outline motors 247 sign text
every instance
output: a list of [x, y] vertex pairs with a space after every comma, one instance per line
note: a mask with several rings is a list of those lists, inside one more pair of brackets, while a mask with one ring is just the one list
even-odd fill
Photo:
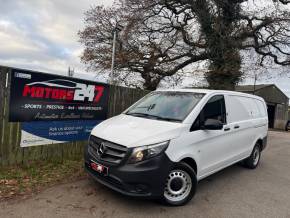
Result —
[[109, 91], [109, 87], [107, 84], [99, 83], [73, 78], [35, 72], [13, 69], [12, 71], [10, 95], [10, 107], [9, 120], [10, 122], [43, 121], [76, 120], [104, 120], [107, 116]]

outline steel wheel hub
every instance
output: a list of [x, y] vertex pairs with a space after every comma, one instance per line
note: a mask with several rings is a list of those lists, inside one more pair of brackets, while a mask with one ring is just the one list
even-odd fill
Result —
[[164, 197], [171, 201], [180, 201], [186, 198], [189, 194], [191, 190], [192, 186], [191, 178], [188, 173], [182, 170], [174, 170], [170, 172], [166, 181], [166, 183], [164, 193]]

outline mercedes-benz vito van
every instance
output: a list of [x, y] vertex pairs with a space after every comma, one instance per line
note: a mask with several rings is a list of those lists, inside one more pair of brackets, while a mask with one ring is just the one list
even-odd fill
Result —
[[262, 98], [253, 95], [228, 91], [185, 89], [178, 90], [167, 90], [155, 91], [147, 95], [119, 115], [111, 118], [98, 125], [92, 130], [89, 142], [85, 149], [85, 168], [92, 177], [101, 183], [123, 194], [131, 196], [157, 198], [170, 205], [184, 205], [194, 196], [198, 181], [218, 171], [235, 163], [240, 162], [248, 168], [253, 169], [257, 167], [261, 156], [261, 152], [266, 146], [267, 140], [268, 120], [266, 104]]

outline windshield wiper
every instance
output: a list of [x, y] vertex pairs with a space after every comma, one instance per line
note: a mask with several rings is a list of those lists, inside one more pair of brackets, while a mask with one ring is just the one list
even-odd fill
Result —
[[126, 113], [126, 115], [138, 116], [139, 118], [139, 116], [142, 117], [148, 117], [149, 115], [149, 114], [137, 112], [133, 112], [131, 113]]
[[150, 104], [152, 105], [144, 106], [139, 106], [135, 108], [146, 108], [148, 111], [154, 109], [154, 107], [157, 105], [155, 104]]
[[165, 117], [157, 116], [155, 117], [159, 120], [170, 121], [176, 122], [180, 122], [183, 120], [173, 118]]
[[143, 113], [135, 112], [131, 112], [133, 113], [127, 113], [127, 115], [129, 115], [141, 117], [147, 117], [147, 118], [149, 117], [154, 118], [158, 120], [172, 121], [177, 122], [182, 122], [180, 121], [182, 120], [173, 118], [158, 116], [159, 115], [154, 115]]

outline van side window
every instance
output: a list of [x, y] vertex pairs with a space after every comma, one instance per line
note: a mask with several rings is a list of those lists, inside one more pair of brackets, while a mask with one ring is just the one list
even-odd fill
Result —
[[224, 124], [226, 124], [226, 112], [224, 96], [222, 95], [215, 95], [217, 96], [213, 96], [206, 104], [196, 119], [191, 128], [190, 131], [200, 130], [201, 128], [201, 126], [205, 120], [210, 119], [216, 119], [220, 121]]

